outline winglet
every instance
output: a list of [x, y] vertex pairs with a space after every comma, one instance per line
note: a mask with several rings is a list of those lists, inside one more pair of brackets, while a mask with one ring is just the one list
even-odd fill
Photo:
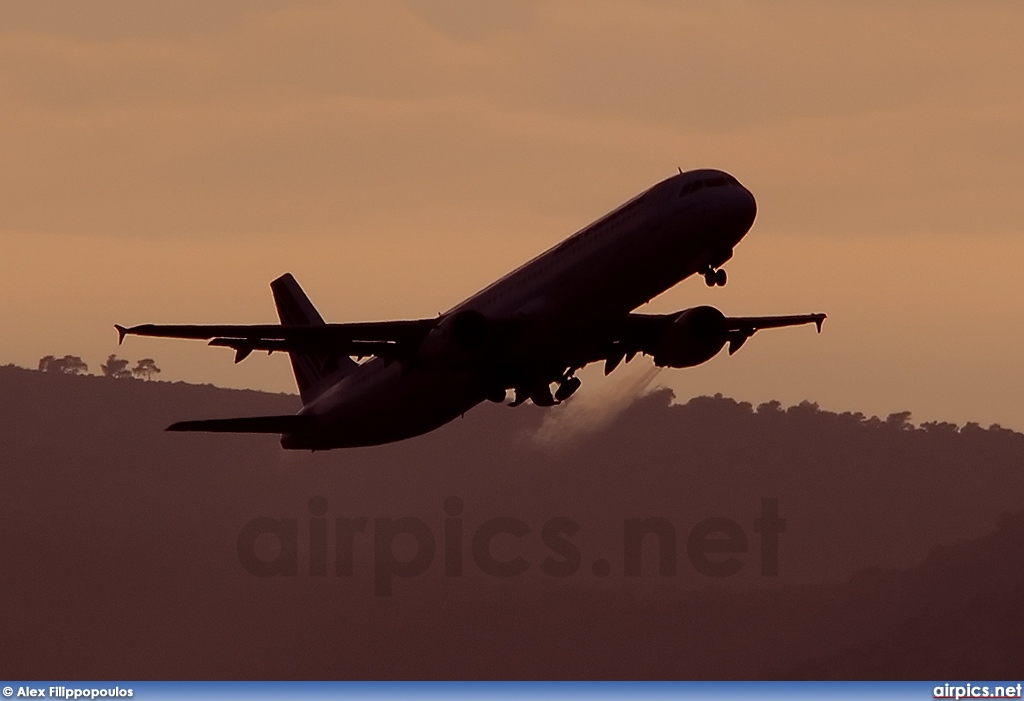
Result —
[[822, 328], [823, 321], [827, 318], [827, 314], [819, 314], [815, 320], [815, 325], [819, 334], [821, 332]]
[[118, 333], [119, 337], [118, 341], [118, 345], [121, 345], [128, 331], [128, 329], [120, 325], [116, 324], [114, 326]]

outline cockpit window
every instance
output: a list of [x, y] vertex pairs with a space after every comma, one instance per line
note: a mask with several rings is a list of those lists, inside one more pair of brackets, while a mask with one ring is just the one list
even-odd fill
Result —
[[696, 192], [706, 187], [740, 186], [740, 184], [733, 176], [726, 174], [722, 174], [721, 176], [693, 181], [684, 185], [681, 189], [678, 196], [680, 198], [692, 193]]

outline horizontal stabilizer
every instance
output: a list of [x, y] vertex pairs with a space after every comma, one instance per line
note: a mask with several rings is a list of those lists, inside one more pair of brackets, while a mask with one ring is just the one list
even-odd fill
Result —
[[186, 421], [178, 422], [167, 427], [166, 431], [187, 432], [193, 431], [200, 432], [257, 433], [285, 434], [300, 431], [311, 426], [314, 417], [306, 415], [282, 415], [280, 416], [264, 416]]

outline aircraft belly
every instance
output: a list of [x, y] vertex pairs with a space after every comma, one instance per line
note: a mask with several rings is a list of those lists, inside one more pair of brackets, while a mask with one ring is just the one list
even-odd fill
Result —
[[312, 413], [319, 418], [317, 429], [308, 435], [286, 437], [282, 442], [285, 447], [324, 448], [371, 446], [420, 435], [435, 429], [464, 413], [483, 400], [478, 380], [471, 373], [437, 372], [414, 369], [404, 372], [400, 363], [385, 366], [381, 361], [371, 361], [348, 381], [341, 383], [311, 405], [305, 413]]

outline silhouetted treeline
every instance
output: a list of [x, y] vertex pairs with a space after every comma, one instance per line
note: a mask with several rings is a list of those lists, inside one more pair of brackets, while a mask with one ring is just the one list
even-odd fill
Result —
[[[139, 378], [149, 380], [161, 371], [152, 358], [139, 359], [134, 367], [129, 368], [130, 361], [110, 354], [105, 363], [100, 366], [101, 372], [104, 377], [115, 379]], [[52, 355], [47, 355], [39, 359], [38, 370], [42, 372], [70, 375], [77, 375], [88, 374], [88, 365], [79, 356], [67, 355], [59, 358]]]
[[[0, 367], [0, 627], [0, 656], [13, 677], [324, 678], [484, 678], [1021, 677], [1024, 516], [1024, 436], [1006, 429], [931, 424], [915, 429], [901, 413], [882, 420], [822, 411], [813, 405], [754, 407], [717, 396], [674, 405], [667, 391], [643, 397], [602, 430], [544, 448], [533, 439], [549, 412], [535, 408], [486, 405], [432, 434], [390, 446], [315, 454], [284, 452], [274, 437], [164, 433], [164, 426], [181, 419], [285, 413], [298, 409], [297, 397], [174, 383], [124, 383]], [[239, 535], [259, 517], [295, 524], [295, 576], [256, 577], [244, 568]], [[391, 596], [374, 596], [380, 573], [379, 532], [416, 519], [434, 543], [433, 556], [418, 575], [391, 574]], [[735, 558], [740, 570], [730, 577], [707, 576], [698, 565], [702, 544], [727, 532], [698, 537], [709, 521], [735, 536], [713, 561]], [[777, 534], [778, 577], [764, 576], [764, 500], [775, 503], [786, 530]], [[641, 541], [641, 576], [627, 576], [627, 521], [661, 528]], [[518, 520], [529, 532], [495, 535], [482, 556], [475, 543], [495, 518]], [[365, 518], [362, 531], [351, 535], [351, 574], [340, 573], [337, 523], [350, 527]], [[503, 563], [522, 557], [527, 571], [508, 579], [484, 574], [487, 555]], [[417, 539], [405, 533], [388, 542], [395, 560], [415, 561]], [[280, 556], [279, 543], [266, 534], [250, 545], [265, 562]], [[461, 575], [445, 576], [455, 550], [461, 557]], [[550, 540], [549, 523], [578, 526]], [[455, 496], [463, 508], [446, 511], [446, 498]], [[675, 574], [658, 575], [668, 556]]]

